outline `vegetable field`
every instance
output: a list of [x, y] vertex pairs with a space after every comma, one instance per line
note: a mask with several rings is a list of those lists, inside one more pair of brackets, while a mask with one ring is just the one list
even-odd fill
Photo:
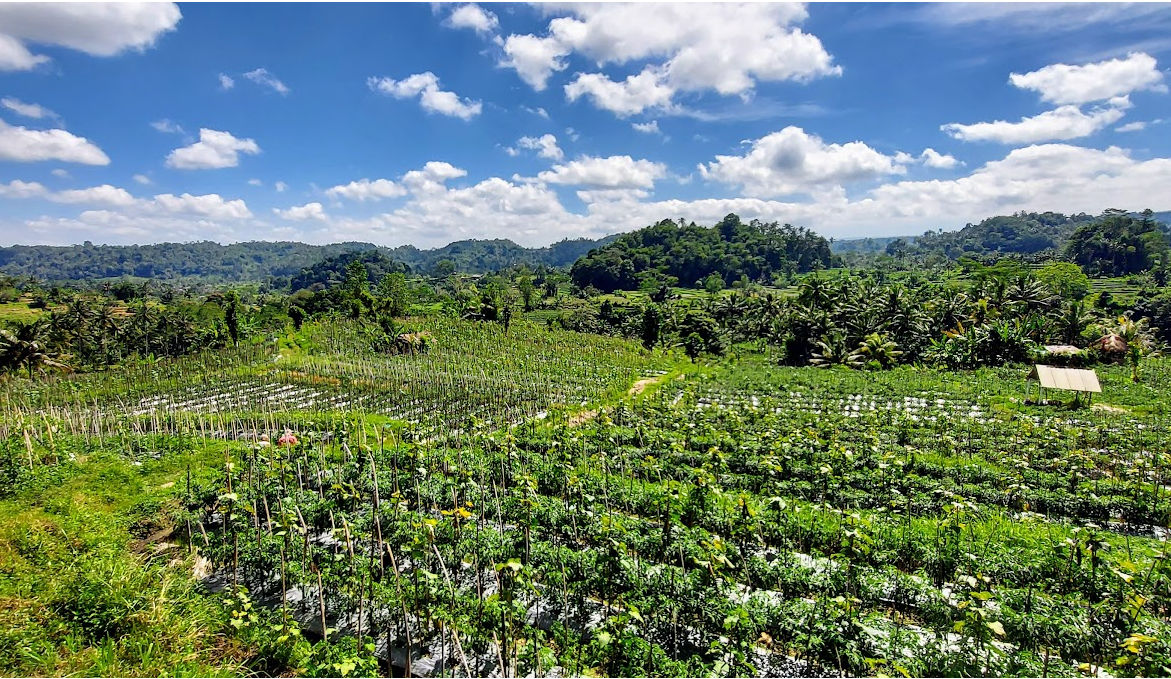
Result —
[[[434, 345], [419, 354], [378, 355], [352, 325], [316, 326], [292, 341], [43, 384], [7, 383], [3, 398], [8, 474], [20, 488], [11, 502], [65, 512], [46, 487], [83, 477], [98, 459], [132, 480], [149, 472], [166, 529], [143, 531], [147, 568], [198, 573], [197, 597], [222, 607], [225, 633], [244, 649], [211, 667], [225, 673], [448, 676], [1165, 675], [1171, 671], [1171, 575], [1166, 540], [1171, 511], [1166, 390], [1171, 364], [1151, 359], [1144, 384], [1131, 383], [1123, 366], [1103, 366], [1104, 409], [1025, 405], [1019, 367], [952, 373], [906, 368], [881, 373], [780, 367], [758, 355], [698, 366], [626, 342], [517, 324], [510, 329], [429, 318]], [[13, 624], [0, 644], [4, 672], [53, 672], [51, 632], [43, 640]], [[0, 563], [12, 577], [0, 594], [16, 601], [35, 600], [37, 542], [5, 537]], [[119, 604], [87, 598], [86, 620]]]

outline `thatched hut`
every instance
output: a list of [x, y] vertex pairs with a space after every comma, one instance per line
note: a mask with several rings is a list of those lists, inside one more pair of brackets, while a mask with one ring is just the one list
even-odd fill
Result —
[[1114, 333], [1109, 333], [1091, 343], [1090, 347], [1104, 354], [1125, 354], [1128, 349], [1127, 341], [1119, 335]]

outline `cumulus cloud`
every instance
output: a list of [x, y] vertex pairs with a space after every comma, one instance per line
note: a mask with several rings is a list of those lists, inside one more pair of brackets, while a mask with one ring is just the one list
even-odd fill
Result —
[[844, 183], [903, 173], [910, 156], [888, 156], [859, 141], [842, 144], [828, 143], [798, 127], [792, 126], [753, 141], [750, 150], [743, 156], [718, 155], [713, 163], [699, 164], [698, 169], [704, 178], [739, 186], [745, 196], [770, 197], [804, 193], [815, 193], [838, 187]]
[[309, 220], [324, 221], [328, 220], [328, 215], [324, 212], [323, 205], [318, 202], [312, 202], [298, 206], [294, 206], [284, 210], [273, 208], [273, 213], [284, 219], [294, 221], [305, 221]]
[[[533, 137], [529, 136], [521, 137], [517, 142], [517, 146], [520, 148], [537, 151], [539, 157], [557, 161], [564, 159], [564, 154], [558, 145], [556, 137], [551, 134], [545, 134], [540, 137]], [[510, 154], [515, 156], [515, 152]]]
[[54, 177], [65, 179], [71, 177], [68, 171], [62, 168], [57, 168], [51, 171], [51, 173]]
[[272, 74], [265, 68], [261, 67], [243, 74], [243, 77], [257, 84], [270, 89], [282, 95], [287, 95], [291, 90], [280, 80]]
[[927, 148], [919, 155], [919, 160], [927, 167], [938, 169], [952, 169], [963, 164], [952, 155], [942, 154], [931, 148]]
[[650, 108], [668, 108], [675, 93], [674, 88], [666, 84], [664, 72], [660, 69], [648, 67], [638, 74], [629, 76], [621, 81], [614, 81], [601, 73], [581, 74], [572, 82], [565, 85], [564, 89], [567, 99], [572, 102], [584, 96], [588, 97], [597, 108], [604, 109], [622, 117], [640, 113]]
[[471, 29], [480, 34], [491, 34], [499, 27], [499, 21], [495, 14], [482, 8], [475, 4], [466, 4], [458, 7], [450, 14], [446, 22], [447, 26], [458, 29], [464, 28]]
[[429, 161], [422, 169], [409, 171], [402, 176], [401, 182], [411, 192], [417, 194], [431, 193], [444, 190], [446, 181], [466, 176], [468, 171], [442, 161]]
[[256, 155], [260, 152], [260, 146], [252, 139], [240, 139], [227, 132], [201, 128], [199, 141], [187, 146], [173, 150], [166, 158], [166, 166], [178, 169], [217, 169], [235, 167], [239, 164], [239, 153]]
[[143, 174], [135, 174], [132, 179], [137, 183], [141, 185], [148, 185], [152, 184], [152, 180], [147, 176]]
[[536, 91], [543, 91], [547, 86], [548, 80], [553, 72], [563, 70], [567, 67], [563, 59], [571, 51], [554, 38], [542, 38], [532, 35], [511, 35], [504, 41], [503, 50], [507, 58], [500, 64], [514, 69], [520, 78]]
[[588, 94], [595, 105], [624, 115], [669, 103], [676, 92], [714, 91], [723, 95], [750, 95], [757, 82], [804, 81], [841, 74], [819, 39], [793, 26], [807, 17], [801, 4], [770, 3], [744, 4], [573, 4], [549, 22], [546, 35], [514, 34], [503, 40], [504, 66], [513, 68], [524, 81], [538, 91], [544, 89], [553, 73], [566, 69], [568, 55], [579, 54], [600, 66], [652, 60], [638, 75], [617, 81], [602, 73], [579, 74], [566, 92], [573, 99]]
[[40, 105], [33, 103], [27, 103], [13, 97], [0, 98], [0, 105], [9, 110], [24, 117], [34, 119], [59, 119], [58, 114]]
[[283, 193], [289, 187], [286, 183], [282, 181], [278, 181], [274, 183], [274, 187], [278, 193]]
[[84, 137], [77, 136], [63, 129], [31, 130], [21, 126], [12, 126], [0, 119], [0, 160], [23, 162], [32, 162], [52, 160], [90, 165], [109, 165], [110, 158], [96, 145]]
[[600, 157], [584, 156], [564, 164], [555, 165], [552, 169], [538, 173], [537, 180], [547, 183], [589, 187], [595, 189], [631, 189], [652, 188], [655, 182], [666, 175], [666, 168], [664, 164], [643, 159], [636, 160], [627, 155]]
[[632, 123], [632, 128], [636, 131], [647, 134], [660, 135], [662, 134], [658, 124], [657, 120], [650, 120], [652, 121], [641, 123]]
[[29, 70], [50, 60], [47, 56], [34, 54], [27, 48], [29, 44], [53, 45], [80, 51], [89, 55], [108, 57], [132, 50], [144, 50], [152, 46], [164, 34], [174, 29], [182, 16], [178, 6], [172, 3], [0, 3], [0, 70]]
[[1088, 136], [1120, 120], [1130, 105], [1126, 97], [1118, 97], [1105, 106], [1097, 107], [1085, 114], [1077, 105], [1067, 105], [1030, 117], [1023, 117], [1017, 122], [998, 120], [967, 125], [956, 123], [943, 124], [940, 129], [954, 138], [966, 141], [989, 141], [1007, 144], [1028, 144], [1049, 141], [1064, 141]]
[[1044, 101], [1060, 105], [1070, 104], [1074, 105], [1106, 100], [1145, 90], [1166, 92], [1167, 88], [1163, 81], [1163, 75], [1158, 69], [1156, 59], [1145, 53], [1136, 52], [1130, 54], [1124, 59], [1114, 59], [1082, 65], [1053, 64], [1032, 72], [1022, 74], [1012, 73], [1009, 78], [1010, 83], [1019, 88], [1036, 91]]
[[333, 198], [344, 198], [361, 202], [383, 200], [381, 199], [398, 197], [406, 194], [405, 188], [388, 179], [378, 179], [372, 180], [364, 178], [344, 185], [338, 185], [326, 190], [326, 194]]
[[367, 81], [368, 86], [372, 91], [391, 96], [398, 99], [406, 99], [418, 96], [423, 110], [468, 120], [480, 114], [482, 106], [479, 101], [461, 98], [453, 92], [439, 89], [439, 78], [433, 72], [415, 74], [401, 80], [396, 80], [386, 77], [370, 77]]
[[107, 184], [80, 189], [51, 191], [39, 183], [15, 180], [7, 184], [0, 184], [0, 196], [9, 198], [42, 199], [55, 203], [84, 205], [92, 207], [119, 208], [123, 215], [145, 217], [163, 215], [186, 215], [218, 219], [245, 219], [252, 216], [243, 200], [226, 200], [217, 194], [194, 195], [187, 193], [178, 196], [171, 194], [159, 194], [150, 199], [135, 197], [125, 189]]
[[221, 72], [218, 76], [219, 83], [222, 90], [229, 90], [233, 88], [235, 84], [235, 80], [231, 77]]

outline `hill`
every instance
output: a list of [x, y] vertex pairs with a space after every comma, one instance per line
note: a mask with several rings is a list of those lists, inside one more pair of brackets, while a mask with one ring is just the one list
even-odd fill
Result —
[[434, 249], [423, 250], [410, 246], [387, 248], [359, 241], [316, 246], [295, 242], [247, 242], [224, 245], [212, 241], [142, 245], [95, 245], [90, 243], [68, 246], [22, 246], [0, 247], [0, 274], [33, 277], [43, 281], [58, 282], [134, 277], [161, 280], [199, 279], [214, 282], [248, 282], [290, 278], [323, 260], [354, 252], [378, 251], [418, 272], [428, 273], [443, 268], [470, 273], [483, 273], [523, 265], [531, 266], [567, 267], [588, 251], [612, 241], [615, 235], [597, 240], [585, 239], [565, 240], [543, 248], [525, 248], [509, 240], [465, 240]]
[[646, 283], [698, 285], [714, 273], [727, 283], [744, 276], [751, 280], [769, 282], [775, 273], [803, 272], [830, 265], [831, 255], [828, 240], [805, 228], [754, 221], [744, 224], [736, 214], [730, 214], [715, 226], [708, 228], [692, 224], [686, 226], [667, 220], [621, 236], [609, 244], [590, 252], [575, 263], [571, 270], [573, 281], [582, 288], [590, 286], [607, 292], [619, 289], [635, 289]]

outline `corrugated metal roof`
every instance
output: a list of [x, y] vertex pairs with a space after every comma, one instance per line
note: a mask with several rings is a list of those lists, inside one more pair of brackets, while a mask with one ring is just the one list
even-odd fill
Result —
[[1035, 365], [1029, 376], [1030, 379], [1037, 379], [1042, 387], [1082, 392], [1101, 393], [1101, 388], [1096, 373], [1092, 370], [1054, 367], [1045, 365]]

